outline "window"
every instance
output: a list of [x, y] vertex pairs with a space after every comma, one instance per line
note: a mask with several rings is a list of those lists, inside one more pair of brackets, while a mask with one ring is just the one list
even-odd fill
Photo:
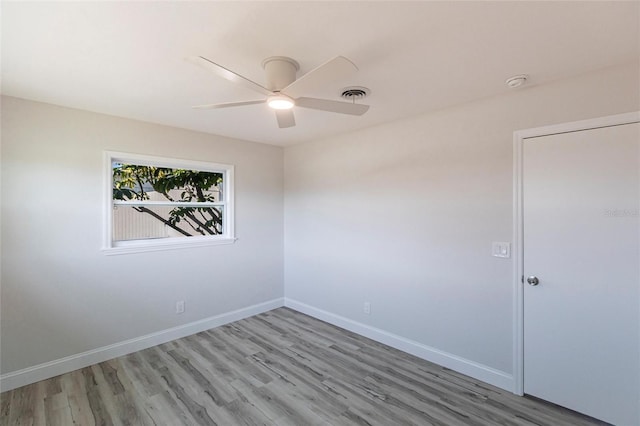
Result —
[[105, 164], [107, 188], [106, 202], [105, 250], [107, 254], [115, 254], [205, 245], [230, 243], [234, 242], [233, 221], [233, 166], [221, 164], [172, 159], [112, 152], [107, 152]]

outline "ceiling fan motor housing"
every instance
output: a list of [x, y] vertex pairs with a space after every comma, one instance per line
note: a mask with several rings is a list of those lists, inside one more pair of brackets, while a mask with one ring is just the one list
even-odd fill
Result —
[[296, 61], [290, 58], [281, 56], [274, 56], [266, 59], [261, 63], [266, 73], [266, 88], [272, 91], [280, 91], [296, 80], [296, 74], [300, 67]]

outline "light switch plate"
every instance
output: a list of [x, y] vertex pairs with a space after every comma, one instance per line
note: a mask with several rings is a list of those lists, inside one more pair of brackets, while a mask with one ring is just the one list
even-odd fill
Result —
[[493, 242], [492, 245], [492, 255], [495, 257], [506, 258], [510, 258], [510, 243], [508, 242]]

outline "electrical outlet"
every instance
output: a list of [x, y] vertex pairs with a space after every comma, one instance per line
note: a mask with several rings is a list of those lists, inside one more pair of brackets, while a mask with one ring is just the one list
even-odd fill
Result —
[[363, 312], [366, 314], [370, 314], [371, 312], [371, 306], [370, 302], [364, 302]]
[[176, 304], [176, 314], [180, 314], [184, 313], [185, 309], [185, 302], [183, 301], [177, 301]]

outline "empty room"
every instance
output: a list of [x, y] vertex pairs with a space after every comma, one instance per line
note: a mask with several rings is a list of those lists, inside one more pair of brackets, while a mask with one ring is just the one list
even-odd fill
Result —
[[0, 425], [225, 425], [611, 425], [640, 426], [640, 1], [1, 1], [1, 47], [0, 162]]

